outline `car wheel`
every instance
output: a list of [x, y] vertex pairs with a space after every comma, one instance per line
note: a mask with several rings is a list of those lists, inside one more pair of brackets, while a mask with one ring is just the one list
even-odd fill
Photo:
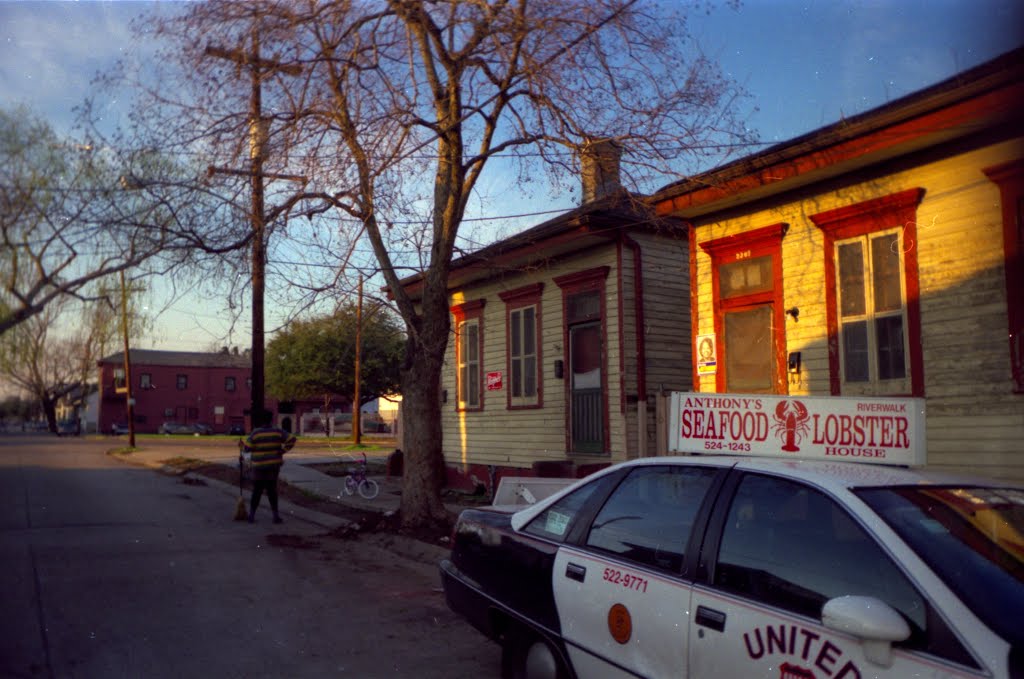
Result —
[[502, 647], [502, 679], [565, 679], [567, 674], [556, 652], [551, 645], [537, 635], [529, 634], [518, 634], [507, 638]]

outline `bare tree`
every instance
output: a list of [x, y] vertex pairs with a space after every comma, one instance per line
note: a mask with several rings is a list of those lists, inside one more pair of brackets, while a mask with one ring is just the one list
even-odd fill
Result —
[[[117, 346], [120, 328], [120, 314], [108, 295], [114, 294], [100, 286], [94, 295], [96, 301], [82, 304], [66, 296], [52, 301], [42, 310], [12, 328], [0, 338], [0, 375], [37, 401], [47, 420], [50, 431], [57, 432], [56, 406], [60, 399], [76, 390], [85, 390], [95, 374], [97, 361]], [[129, 320], [130, 333], [137, 336], [145, 327], [143, 319], [133, 312]]]
[[[652, 188], [700, 156], [715, 156], [744, 137], [735, 85], [692, 45], [683, 16], [670, 14], [666, 4], [642, 0], [563, 0], [554, 3], [519, 0], [396, 0], [273, 2], [224, 1], [191, 6], [178, 24], [205, 38], [251, 30], [256, 21], [263, 50], [295, 68], [269, 75], [279, 170], [308, 177], [305, 198], [310, 217], [334, 208], [340, 216], [331, 226], [369, 240], [373, 260], [345, 260], [378, 271], [406, 325], [408, 340], [402, 374], [406, 464], [401, 511], [402, 525], [411, 529], [445, 526], [447, 519], [440, 497], [444, 476], [440, 423], [440, 382], [450, 327], [448, 277], [468, 203], [486, 173], [505, 172], [509, 182], [546, 171], [556, 183], [575, 171], [580, 154], [596, 142], [614, 141], [623, 151], [623, 170], [633, 189]], [[248, 134], [236, 124], [232, 143], [241, 144]]]
[[245, 245], [247, 236], [224, 238], [212, 245], [204, 235], [223, 213], [214, 193], [194, 179], [197, 172], [148, 146], [126, 151], [92, 141], [73, 142], [58, 137], [47, 123], [24, 109], [0, 110], [0, 335], [45, 310], [48, 305], [67, 297], [87, 299], [94, 283], [110, 275], [126, 271], [131, 279], [165, 273], [195, 262], [197, 252], [225, 252]]

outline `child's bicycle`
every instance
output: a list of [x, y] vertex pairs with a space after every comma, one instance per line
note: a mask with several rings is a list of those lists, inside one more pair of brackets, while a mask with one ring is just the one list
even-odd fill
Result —
[[362, 460], [354, 467], [348, 469], [349, 475], [345, 477], [344, 488], [346, 494], [350, 496], [357, 492], [364, 499], [371, 500], [377, 497], [380, 489], [378, 483], [366, 476], [367, 462], [365, 453], [362, 453]]

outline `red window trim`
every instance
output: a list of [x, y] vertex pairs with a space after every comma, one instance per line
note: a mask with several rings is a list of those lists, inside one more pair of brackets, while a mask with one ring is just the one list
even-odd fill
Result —
[[[601, 266], [557, 277], [553, 280], [558, 287], [563, 290], [563, 296], [577, 294], [583, 292], [602, 289], [610, 271], [610, 266]], [[602, 298], [602, 312], [604, 309], [604, 303]]]
[[1018, 220], [1023, 217], [1019, 213], [1021, 203], [1024, 199], [1024, 160], [1019, 159], [982, 169], [987, 178], [999, 187], [1002, 209], [1004, 253], [1004, 265], [1007, 295], [1008, 332], [1014, 393], [1024, 394], [1024, 292], [1024, 242], [1020, 241]]
[[[607, 314], [605, 288], [606, 280], [610, 272], [610, 266], [601, 266], [556, 277], [552, 280], [562, 291], [563, 334], [564, 386], [565, 418], [565, 449], [571, 454], [577, 454], [573, 451], [571, 426], [570, 395], [569, 335], [568, 312], [568, 298], [574, 295], [594, 291], [599, 292], [600, 308], [600, 319], [602, 350], [602, 400], [603, 438], [606, 449], [611, 447], [610, 438], [607, 343]], [[608, 454], [607, 450], [593, 455]]]
[[[455, 359], [456, 391], [454, 401], [456, 412], [476, 412], [484, 410], [485, 395], [484, 384], [484, 327], [483, 316], [486, 299], [482, 298], [451, 306], [450, 310], [454, 318], [455, 326]], [[459, 367], [461, 355], [461, 348], [460, 325], [467, 320], [476, 320], [478, 329], [478, 341], [479, 373], [478, 380], [479, 406], [460, 408], [459, 389]]]
[[[715, 337], [719, 346], [716, 376], [716, 392], [722, 393], [726, 391], [725, 347], [719, 340], [724, 337], [724, 314], [727, 310], [772, 302], [774, 328], [779, 329], [775, 334], [775, 393], [788, 394], [786, 359], [785, 313], [783, 307], [783, 281], [781, 255], [781, 242], [789, 227], [787, 223], [781, 222], [769, 226], [700, 243], [699, 247], [712, 257], [712, 289]], [[738, 253], [743, 253], [751, 258], [772, 255], [772, 290], [727, 300], [721, 300], [719, 270], [721, 265], [739, 261]], [[696, 344], [696, 333], [690, 343]], [[694, 356], [692, 365], [696, 366], [697, 360]], [[695, 375], [695, 386], [699, 383]]]
[[924, 370], [921, 334], [919, 274], [917, 254], [916, 212], [925, 192], [924, 188], [913, 188], [885, 196], [808, 216], [824, 234], [825, 291], [831, 395], [841, 395], [840, 355], [834, 250], [836, 241], [855, 237], [903, 225], [904, 264], [907, 312], [909, 359], [911, 374], [911, 396], [924, 397]]
[[[526, 410], [543, 408], [543, 368], [541, 335], [542, 329], [541, 299], [544, 285], [542, 281], [512, 290], [499, 293], [499, 297], [506, 305], [506, 373], [508, 377], [508, 385], [506, 389], [506, 409], [511, 410]], [[511, 325], [511, 314], [514, 310], [535, 305], [536, 379], [537, 391], [535, 403], [527, 404], [512, 404], [512, 386], [511, 377], [512, 373], [511, 338], [509, 332]]]

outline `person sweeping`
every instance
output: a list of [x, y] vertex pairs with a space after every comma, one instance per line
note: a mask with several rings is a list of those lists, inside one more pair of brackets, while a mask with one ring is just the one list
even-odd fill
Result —
[[255, 515], [263, 493], [266, 492], [273, 514], [273, 523], [283, 523], [278, 508], [277, 482], [284, 454], [294, 447], [296, 440], [295, 436], [280, 428], [271, 426], [271, 413], [263, 409], [255, 418], [256, 428], [243, 440], [243, 450], [251, 455], [252, 479], [253, 485], [248, 516], [248, 523], [254, 523]]

